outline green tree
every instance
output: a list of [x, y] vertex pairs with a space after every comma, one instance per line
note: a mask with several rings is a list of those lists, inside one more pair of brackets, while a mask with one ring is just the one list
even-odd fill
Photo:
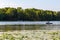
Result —
[[14, 8], [9, 8], [6, 12], [7, 15], [9, 19], [7, 20], [13, 20], [11, 21], [16, 20], [17, 20], [17, 10]]

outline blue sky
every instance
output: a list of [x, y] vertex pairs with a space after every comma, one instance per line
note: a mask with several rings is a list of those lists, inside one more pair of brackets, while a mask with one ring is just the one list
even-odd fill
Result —
[[60, 0], [0, 0], [0, 8], [5, 7], [19, 7], [19, 6], [23, 8], [35, 8], [40, 9], [49, 10], [60, 11]]

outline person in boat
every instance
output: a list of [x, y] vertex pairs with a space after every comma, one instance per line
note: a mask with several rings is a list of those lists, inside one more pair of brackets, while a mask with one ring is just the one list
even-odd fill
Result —
[[49, 22], [49, 21], [45, 24], [51, 24], [53, 24]]

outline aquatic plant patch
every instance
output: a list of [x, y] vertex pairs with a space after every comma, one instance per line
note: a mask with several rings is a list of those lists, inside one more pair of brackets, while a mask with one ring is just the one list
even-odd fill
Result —
[[19, 31], [12, 31], [0, 32], [0, 40], [60, 40], [60, 30], [23, 30]]

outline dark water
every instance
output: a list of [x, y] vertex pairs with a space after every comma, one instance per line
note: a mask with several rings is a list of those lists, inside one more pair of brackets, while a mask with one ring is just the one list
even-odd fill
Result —
[[31, 29], [42, 30], [60, 30], [60, 25], [37, 25], [33, 26], [23, 26], [26, 27], [27, 29]]
[[0, 25], [0, 30], [60, 30], [60, 25]]

